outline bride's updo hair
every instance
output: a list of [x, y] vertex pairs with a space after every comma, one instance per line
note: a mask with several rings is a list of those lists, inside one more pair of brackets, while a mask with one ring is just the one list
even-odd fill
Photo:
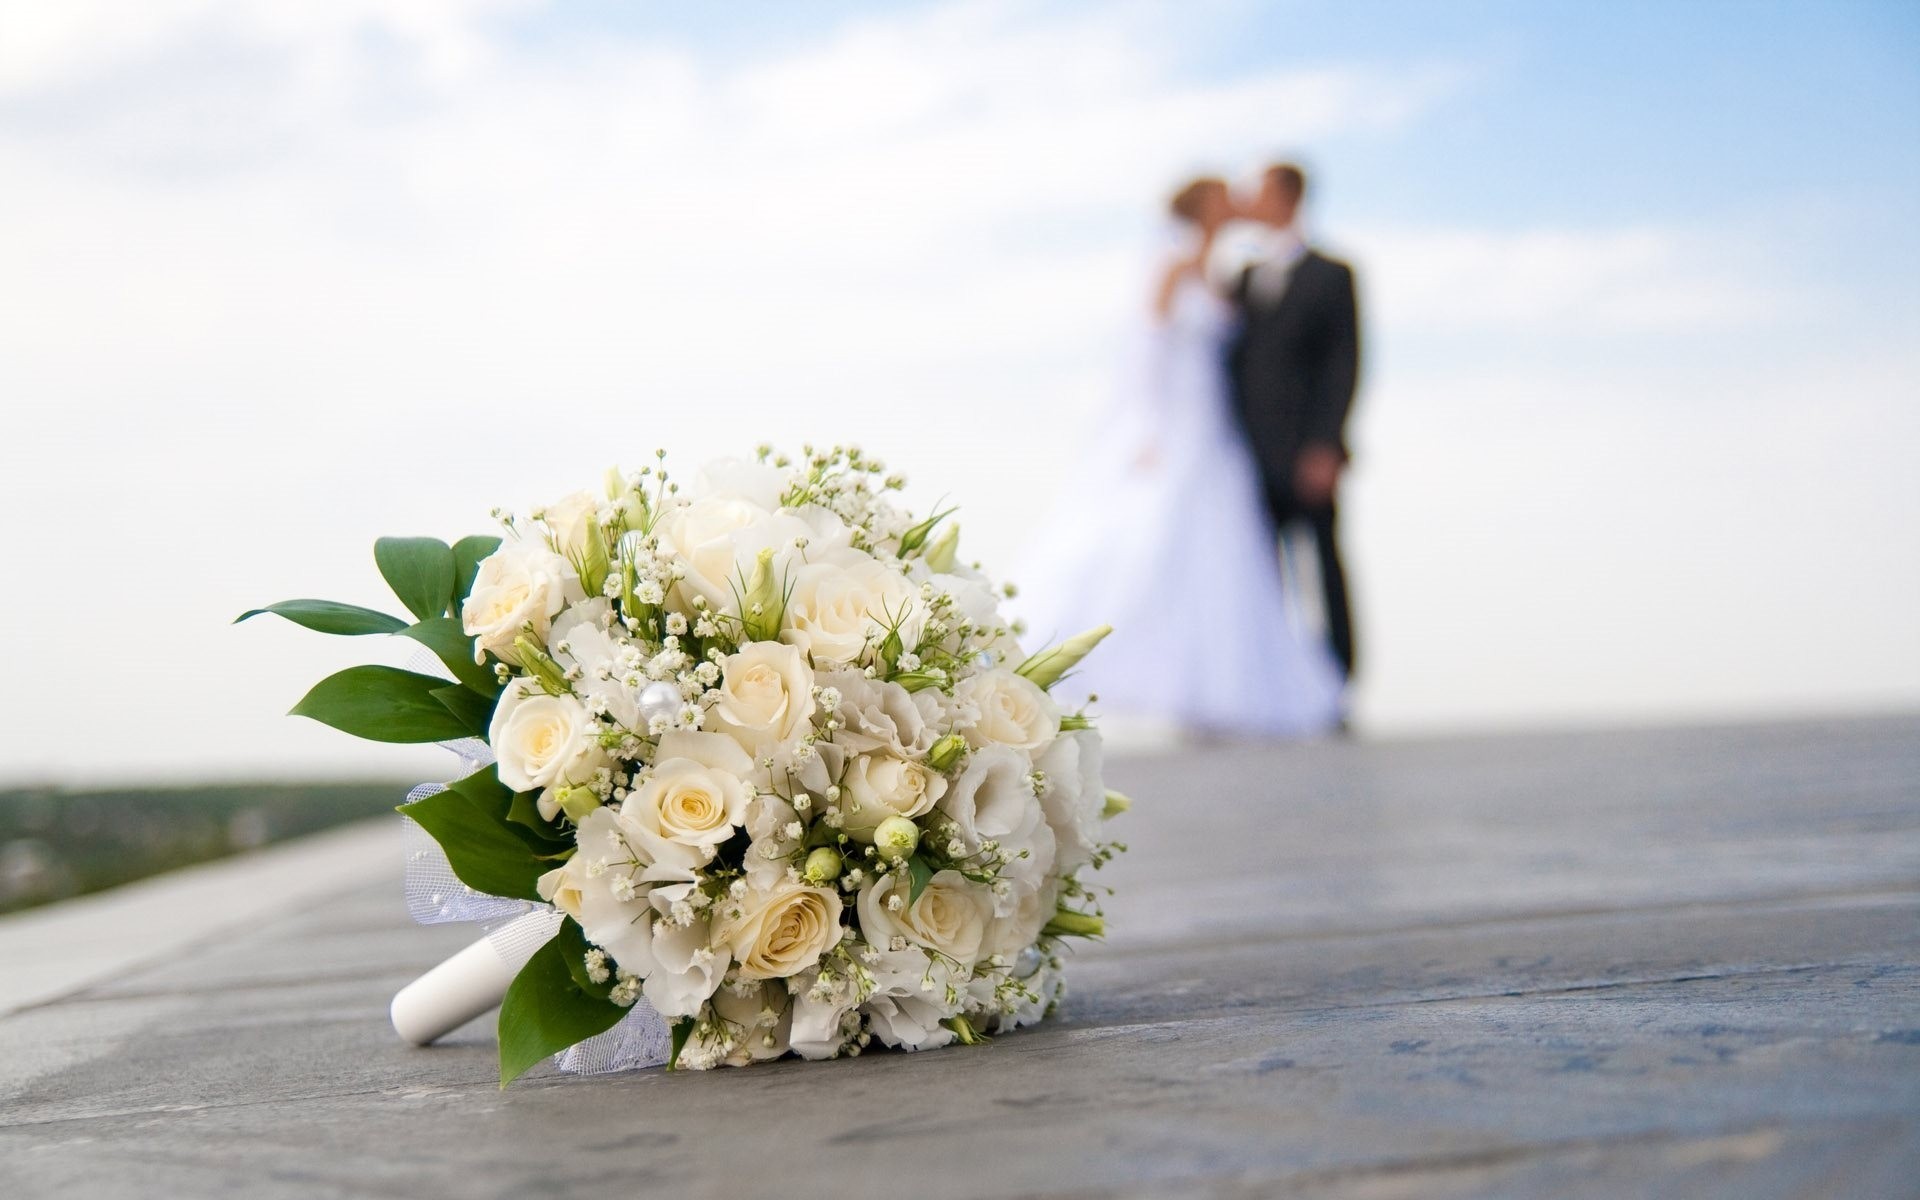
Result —
[[1209, 176], [1194, 179], [1183, 186], [1172, 197], [1169, 207], [1172, 215], [1182, 221], [1197, 225], [1204, 217], [1209, 196], [1227, 191], [1225, 180]]

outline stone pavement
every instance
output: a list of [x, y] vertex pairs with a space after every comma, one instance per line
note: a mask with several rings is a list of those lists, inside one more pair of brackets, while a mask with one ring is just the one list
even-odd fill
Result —
[[1117, 827], [1134, 849], [1110, 869], [1112, 940], [1079, 953], [1063, 1018], [978, 1048], [711, 1072], [568, 1078], [543, 1068], [504, 1093], [495, 1088], [491, 1024], [480, 1020], [431, 1050], [400, 1045], [384, 1018], [392, 991], [467, 939], [467, 930], [410, 926], [400, 903], [397, 830], [365, 835], [394, 849], [386, 883], [341, 888], [0, 1018], [0, 1196], [449, 1196], [1409, 1196], [1920, 1196], [1920, 718], [1595, 734], [1199, 750], [1116, 762], [1110, 777], [1139, 803]]

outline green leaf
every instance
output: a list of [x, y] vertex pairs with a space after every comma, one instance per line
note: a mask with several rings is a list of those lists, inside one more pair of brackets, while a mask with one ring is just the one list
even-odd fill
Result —
[[538, 792], [521, 792], [513, 795], [505, 818], [513, 827], [513, 831], [538, 854], [551, 854], [574, 845], [572, 839], [538, 812]]
[[920, 855], [914, 855], [907, 860], [911, 879], [910, 894], [908, 902], [909, 907], [917, 901], [935, 873], [930, 866]]
[[455, 577], [455, 557], [451, 548], [436, 538], [379, 538], [374, 545], [376, 562], [383, 577], [408, 610], [421, 620], [431, 620], [445, 615], [453, 600]]
[[316, 684], [290, 712], [308, 717], [347, 733], [371, 740], [396, 743], [433, 742], [468, 736], [469, 726], [453, 714], [433, 693], [448, 684], [442, 679], [386, 666], [364, 665], [337, 672]]
[[494, 698], [480, 696], [468, 687], [455, 683], [447, 683], [432, 692], [433, 697], [460, 721], [470, 734], [485, 739], [488, 734], [495, 705]]
[[491, 669], [475, 662], [474, 640], [465, 633], [460, 619], [456, 617], [439, 617], [400, 628], [396, 632], [417, 642], [431, 650], [458, 680], [476, 693], [491, 698], [497, 697], [502, 689]]
[[320, 599], [295, 599], [248, 611], [235, 619], [235, 624], [266, 613], [277, 614], [305, 628], [327, 634], [349, 636], [396, 632], [406, 628], [406, 622], [386, 614], [358, 606]]
[[420, 824], [442, 848], [455, 875], [467, 886], [489, 895], [538, 901], [537, 881], [547, 868], [501, 818], [455, 786], [397, 809]]
[[607, 980], [596, 983], [587, 974], [585, 957], [591, 946], [585, 937], [582, 927], [573, 918], [566, 918], [554, 940], [560, 951], [575, 985], [582, 991], [597, 998], [604, 999], [610, 994], [614, 980], [610, 969]]
[[693, 1017], [684, 1017], [675, 1020], [671, 1026], [671, 1039], [670, 1054], [667, 1064], [668, 1071], [677, 1069], [677, 1059], [697, 1024]]
[[458, 614], [459, 608], [470, 593], [480, 562], [498, 549], [501, 543], [500, 537], [475, 535], [462, 538], [452, 546], [455, 565], [455, 583], [451, 608]]
[[580, 988], [568, 967], [568, 949], [558, 936], [535, 953], [509, 986], [500, 1010], [498, 1026], [500, 1084], [502, 1088], [542, 1060], [613, 1027], [630, 1011]]

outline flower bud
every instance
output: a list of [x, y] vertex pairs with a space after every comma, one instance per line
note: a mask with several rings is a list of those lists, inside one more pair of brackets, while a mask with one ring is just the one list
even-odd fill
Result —
[[1061, 908], [1045, 926], [1042, 933], [1052, 936], [1073, 936], [1095, 938], [1104, 936], [1104, 921], [1102, 917]]
[[1110, 818], [1130, 810], [1133, 804], [1129, 797], [1117, 791], [1109, 789], [1105, 793], [1102, 817]]
[[874, 830], [874, 846], [882, 854], [896, 861], [905, 859], [917, 848], [919, 841], [919, 830], [911, 819], [903, 816], [896, 815], [887, 818], [879, 823]]
[[591, 788], [571, 787], [563, 787], [557, 790], [554, 797], [560, 808], [574, 824], [579, 824], [595, 809], [601, 806], [601, 799]]
[[941, 535], [925, 552], [924, 558], [930, 570], [937, 573], [951, 573], [957, 562], [957, 548], [960, 530], [958, 525], [954, 524], [947, 527]]
[[1059, 645], [1032, 655], [1017, 668], [1015, 672], [1043, 688], [1049, 687], [1080, 661], [1112, 631], [1111, 626], [1103, 625], [1071, 638]]
[[809, 885], [820, 886], [837, 878], [842, 871], [842, 858], [834, 848], [824, 846], [814, 849], [805, 860], [803, 875]]
[[513, 645], [522, 665], [540, 684], [549, 695], [562, 695], [571, 692], [561, 669], [540, 644], [527, 635], [523, 634], [514, 639]]
[[937, 771], [946, 772], [959, 762], [966, 752], [967, 745], [964, 737], [957, 733], [950, 733], [936, 742], [929, 751], [928, 764]]
[[748, 639], [754, 641], [773, 641], [778, 639], [784, 615], [784, 598], [772, 571], [773, 553], [772, 549], [761, 549], [758, 554], [742, 600], [743, 627]]

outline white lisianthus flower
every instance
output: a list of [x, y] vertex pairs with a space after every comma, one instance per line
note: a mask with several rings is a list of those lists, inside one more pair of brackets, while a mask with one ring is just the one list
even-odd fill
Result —
[[662, 512], [654, 527], [663, 553], [670, 555], [686, 572], [674, 590], [683, 607], [695, 595], [702, 596], [715, 611], [738, 614], [737, 593], [751, 577], [758, 553], [763, 549], [773, 550], [773, 579], [787, 579], [798, 563], [795, 541], [808, 539], [812, 527], [792, 514], [771, 512], [744, 499], [713, 497], [673, 506]]
[[646, 778], [620, 806], [618, 818], [622, 835], [648, 869], [645, 876], [652, 880], [689, 879], [744, 822], [753, 794], [745, 779], [753, 765], [734, 740], [714, 733], [678, 731], [663, 735], [658, 744], [658, 757]]
[[944, 962], [930, 958], [923, 950], [909, 950], [880, 953], [871, 967], [876, 987], [861, 1009], [867, 1014], [873, 1035], [889, 1047], [913, 1051], [937, 1048], [950, 1043], [955, 1035], [940, 1022], [954, 1013], [945, 1000], [952, 969]]
[[1035, 826], [1044, 825], [1044, 815], [1030, 783], [1031, 765], [1025, 755], [1004, 745], [991, 745], [975, 752], [937, 805], [959, 828], [962, 839], [971, 851], [988, 839], [1026, 844]]
[[653, 970], [645, 976], [642, 990], [645, 997], [662, 1016], [669, 1019], [695, 1016], [716, 990], [731, 961], [726, 947], [711, 945], [709, 920], [699, 917], [684, 927], [664, 918], [655, 921], [651, 947], [654, 960]]
[[899, 758], [916, 759], [926, 756], [944, 724], [941, 694], [932, 688], [913, 693], [894, 683], [866, 678], [861, 671], [839, 670], [815, 675], [817, 684], [839, 691], [841, 700], [836, 712], [844, 727], [834, 734], [834, 743], [854, 752], [884, 751]]
[[553, 796], [561, 787], [586, 785], [594, 780], [596, 773], [608, 767], [612, 761], [597, 740], [598, 730], [582, 703], [570, 695], [548, 696], [536, 681], [524, 677], [512, 680], [498, 701], [490, 725], [489, 742], [494, 752], [500, 782], [516, 792], [541, 790], [540, 815], [551, 821], [560, 809]]
[[618, 629], [607, 627], [612, 605], [604, 596], [571, 605], [554, 621], [550, 635], [550, 654], [563, 669], [578, 669], [579, 677], [574, 684], [575, 692], [586, 701], [598, 702], [601, 711], [621, 727], [643, 733], [647, 730], [638, 708], [639, 689], [624, 682], [623, 656], [631, 653], [639, 662], [639, 653]]
[[573, 565], [539, 542], [509, 539], [479, 564], [472, 588], [462, 607], [463, 630], [475, 638], [477, 647], [512, 665], [521, 665], [513, 646], [514, 639], [529, 630], [535, 641], [545, 641], [553, 619], [569, 603], [586, 598]]
[[689, 491], [690, 497], [696, 500], [715, 499], [745, 502], [768, 511], [777, 509], [786, 484], [785, 472], [769, 464], [733, 457], [711, 460], [699, 470]]
[[997, 958], [1009, 964], [1016, 963], [1022, 951], [1034, 944], [1047, 922], [1052, 919], [1058, 908], [1059, 887], [1057, 878], [1049, 878], [1036, 888], [1016, 887], [1004, 914], [995, 916], [983, 944], [983, 952], [986, 957]]
[[812, 690], [814, 678], [803, 654], [794, 647], [772, 642], [754, 642], [720, 662], [722, 675], [716, 701], [708, 712], [708, 727], [733, 737], [747, 752], [758, 754], [803, 735], [809, 729], [815, 706]]
[[728, 1026], [733, 1043], [722, 1060], [725, 1065], [744, 1066], [756, 1061], [775, 1059], [788, 1052], [793, 1007], [784, 987], [756, 984], [742, 994], [725, 985], [714, 993], [712, 1005], [715, 1014]]
[[857, 841], [870, 844], [880, 823], [891, 817], [917, 818], [930, 812], [948, 788], [947, 780], [919, 762], [898, 758], [885, 753], [860, 756], [851, 762], [841, 783], [844, 792], [842, 830]]
[[[993, 910], [990, 890], [949, 869], [934, 874], [916, 901], [906, 903], [912, 889], [908, 872], [899, 869], [867, 882], [860, 890], [857, 905], [861, 928], [870, 945], [887, 946], [896, 935], [910, 943], [943, 954], [970, 969], [978, 960]], [[898, 911], [891, 910], [888, 901], [896, 895], [902, 902]]]
[[649, 901], [649, 884], [640, 878], [638, 865], [620, 837], [613, 811], [601, 807], [585, 816], [576, 831], [577, 851], [564, 866], [541, 877], [538, 893], [580, 923], [587, 940], [601, 947], [624, 970], [643, 977], [655, 969], [653, 942], [654, 910]]
[[1059, 730], [1061, 715], [1059, 707], [1042, 688], [1008, 669], [996, 668], [966, 679], [955, 690], [958, 700], [978, 710], [973, 722], [964, 730], [970, 744], [977, 747], [997, 744], [1031, 752], [1042, 750], [1053, 741]]
[[725, 945], [737, 963], [741, 978], [760, 980], [790, 977], [815, 966], [822, 955], [840, 941], [842, 902], [834, 890], [797, 883], [785, 883], [769, 891], [750, 891], [739, 899], [725, 902], [713, 933], [717, 943]]
[[902, 575], [858, 550], [811, 559], [795, 573], [781, 639], [810, 655], [815, 664], [863, 662], [870, 642], [878, 642], [892, 625], [899, 625], [904, 646], [916, 645], [924, 615], [917, 591]]
[[1102, 778], [1102, 741], [1097, 730], [1065, 732], [1034, 765], [1047, 776], [1048, 786], [1040, 802], [1057, 844], [1057, 868], [1060, 874], [1068, 874], [1091, 860], [1099, 841], [1105, 803], [1105, 790]]
[[850, 981], [843, 977], [821, 982], [816, 972], [810, 971], [795, 977], [789, 1028], [789, 1041], [793, 1052], [806, 1059], [819, 1060], [835, 1057], [846, 1042], [853, 1013], [860, 1000]]

